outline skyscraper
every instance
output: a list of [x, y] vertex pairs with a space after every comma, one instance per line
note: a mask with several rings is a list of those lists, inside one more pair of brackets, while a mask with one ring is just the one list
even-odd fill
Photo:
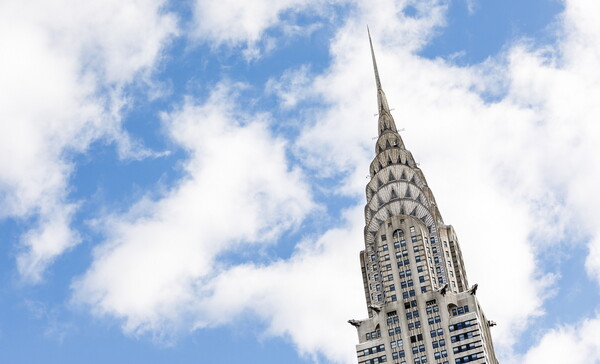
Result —
[[458, 240], [453, 227], [444, 223], [432, 192], [412, 155], [405, 147], [389, 109], [385, 95], [382, 89], [370, 35], [369, 39], [375, 75], [379, 116], [378, 123], [378, 137], [375, 148], [376, 156], [370, 166], [370, 182], [366, 185], [365, 227], [364, 231], [365, 247], [360, 256], [365, 295], [369, 317], [363, 320], [349, 320], [357, 328], [359, 343], [356, 347], [359, 364], [390, 363], [406, 364], [439, 363], [497, 363], [489, 328], [495, 324], [487, 320], [475, 296], [477, 285], [469, 286]]

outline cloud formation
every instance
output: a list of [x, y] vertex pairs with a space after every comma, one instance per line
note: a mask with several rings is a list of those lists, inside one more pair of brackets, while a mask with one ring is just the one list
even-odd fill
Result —
[[162, 197], [155, 200], [148, 198], [140, 201], [126, 216], [109, 216], [105, 225], [106, 241], [95, 250], [93, 266], [74, 284], [75, 301], [91, 305], [97, 313], [122, 318], [125, 322], [124, 329], [129, 332], [171, 335], [181, 329], [191, 329], [190, 322], [182, 322], [187, 318], [199, 316], [198, 305], [206, 294], [206, 287], [224, 268], [217, 260], [218, 255], [251, 244], [264, 244], [273, 242], [282, 232], [296, 227], [315, 206], [309, 189], [299, 169], [290, 167], [286, 159], [286, 143], [269, 132], [267, 115], [245, 115], [235, 103], [236, 86], [220, 85], [206, 102], [200, 105], [189, 99], [178, 109], [164, 116], [164, 123], [172, 139], [190, 154], [184, 165], [186, 176]]
[[576, 364], [595, 363], [600, 361], [600, 341], [597, 334], [600, 329], [600, 321], [598, 317], [594, 317], [575, 324], [562, 326], [545, 333], [538, 344], [529, 350], [523, 359], [518, 362], [529, 364], [543, 363], [552, 364], [571, 363]]
[[162, 12], [162, 2], [87, 1], [83, 2], [59, 1], [36, 1], [32, 2], [4, 1], [0, 6], [0, 77], [3, 81], [0, 85], [0, 158], [0, 217], [16, 217], [32, 222], [21, 240], [21, 251], [18, 257], [18, 268], [23, 277], [30, 281], [40, 281], [47, 266], [63, 252], [80, 241], [79, 234], [70, 227], [72, 217], [77, 208], [77, 202], [69, 200], [69, 177], [73, 169], [71, 154], [84, 152], [91, 142], [103, 137], [128, 144], [127, 136], [120, 132], [120, 109], [124, 102], [122, 87], [150, 74], [160, 57], [161, 48], [176, 31], [175, 20], [172, 15]]
[[253, 43], [259, 41], [267, 29], [274, 26], [281, 26], [286, 23], [282, 16], [285, 12], [298, 13], [303, 11], [318, 12], [321, 5], [326, 3], [321, 0], [302, 1], [298, 0], [281, 0], [273, 1], [261, 0], [250, 2], [235, 0], [228, 0], [218, 3], [206, 0], [196, 0], [194, 4], [194, 12], [196, 32], [199, 37], [208, 38], [218, 44], [235, 45], [241, 43]]

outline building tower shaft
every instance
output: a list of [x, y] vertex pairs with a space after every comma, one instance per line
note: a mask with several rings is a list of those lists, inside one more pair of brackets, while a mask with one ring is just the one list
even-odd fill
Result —
[[433, 195], [423, 174], [398, 132], [382, 88], [370, 34], [369, 39], [375, 76], [379, 117], [378, 124], [378, 137], [375, 147], [376, 156], [370, 166], [370, 180], [366, 187], [365, 226], [364, 233], [365, 249], [359, 253], [369, 318], [362, 320], [349, 320], [358, 330], [359, 343], [356, 347], [359, 364], [370, 364], [388, 362], [400, 364], [449, 363], [484, 363], [497, 364], [489, 328], [492, 323], [486, 319], [475, 295], [477, 285], [469, 287], [458, 240], [452, 226], [444, 224]]

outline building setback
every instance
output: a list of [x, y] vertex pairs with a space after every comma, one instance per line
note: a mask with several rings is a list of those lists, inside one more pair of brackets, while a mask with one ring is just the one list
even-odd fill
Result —
[[378, 124], [378, 137], [375, 148], [376, 156], [370, 166], [370, 182], [366, 185], [365, 227], [364, 231], [365, 249], [359, 253], [369, 318], [362, 320], [349, 320], [357, 328], [359, 343], [356, 347], [359, 364], [391, 363], [400, 364], [498, 363], [494, 351], [490, 330], [494, 323], [487, 320], [475, 296], [477, 285], [469, 286], [460, 248], [453, 226], [444, 224], [433, 194], [412, 155], [405, 147], [389, 109], [385, 95], [382, 89], [370, 34], [369, 38], [376, 82], [379, 115]]

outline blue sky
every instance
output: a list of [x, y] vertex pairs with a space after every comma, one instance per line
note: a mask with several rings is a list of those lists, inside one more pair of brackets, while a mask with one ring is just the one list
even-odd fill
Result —
[[483, 1], [479, 0], [398, 0], [160, 1], [7, 1], [0, 6], [0, 363], [353, 363], [356, 333], [346, 320], [366, 316], [358, 256], [362, 244], [364, 190], [376, 132], [376, 100], [366, 29], [370, 26], [383, 84], [401, 134], [426, 175], [446, 223], [456, 226], [471, 283], [479, 283], [478, 295], [488, 317], [498, 323], [492, 334], [502, 363], [600, 363], [600, 294], [600, 196], [600, 160], [595, 149], [600, 139], [597, 117], [600, 113], [600, 6], [592, 0]]

